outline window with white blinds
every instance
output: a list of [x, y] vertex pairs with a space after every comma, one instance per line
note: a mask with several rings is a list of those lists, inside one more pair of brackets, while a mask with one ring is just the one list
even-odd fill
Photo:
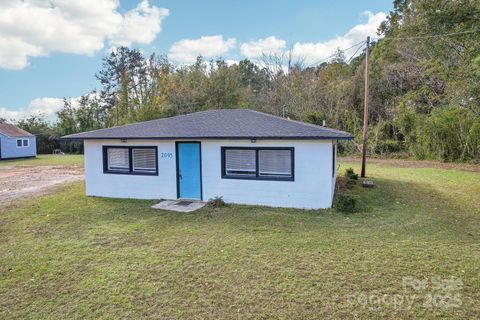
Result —
[[132, 150], [133, 172], [152, 172], [152, 173], [156, 172], [156, 149], [150, 148], [142, 148], [138, 149], [134, 148]]
[[291, 177], [292, 175], [292, 163], [291, 150], [264, 150], [260, 149], [259, 151], [259, 176], [266, 176]]
[[130, 174], [139, 175], [158, 175], [157, 154], [157, 147], [129, 147], [103, 146], [104, 162], [104, 173]]
[[245, 149], [227, 149], [225, 152], [225, 169], [227, 175], [245, 175], [256, 176], [256, 154], [255, 150]]
[[109, 148], [107, 149], [108, 161], [108, 170], [117, 171], [130, 171], [129, 156], [129, 149], [127, 148]]
[[247, 179], [270, 180], [285, 180], [294, 181], [294, 148], [280, 147], [282, 148], [264, 147], [253, 148], [247, 147], [222, 147], [222, 178]]

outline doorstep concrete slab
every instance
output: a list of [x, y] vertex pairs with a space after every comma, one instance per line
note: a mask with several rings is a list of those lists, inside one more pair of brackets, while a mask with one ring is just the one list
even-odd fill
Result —
[[206, 202], [201, 201], [187, 200], [164, 200], [154, 205], [153, 204], [152, 208], [157, 209], [174, 211], [179, 212], [191, 212], [199, 209], [205, 206]]

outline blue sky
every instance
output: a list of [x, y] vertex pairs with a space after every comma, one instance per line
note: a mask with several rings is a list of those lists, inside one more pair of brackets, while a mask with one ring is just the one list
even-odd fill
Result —
[[[66, 6], [56, 0], [46, 1], [44, 6], [30, 0], [26, 0], [26, 4], [19, 5], [15, 0], [0, 4], [0, 44], [0, 72], [0, 117], [17, 119], [34, 112], [42, 112], [51, 117], [58, 108], [62, 97], [78, 97], [99, 86], [93, 74], [101, 68], [101, 60], [111, 47], [122, 44], [141, 49], [146, 53], [154, 51], [165, 54], [178, 63], [190, 63], [195, 54], [201, 54], [209, 58], [222, 57], [229, 60], [236, 61], [247, 57], [254, 60], [264, 53], [282, 53], [290, 50], [307, 63], [311, 63], [329, 55], [337, 47], [347, 47], [367, 35], [373, 36], [378, 24], [392, 8], [392, 0], [305, 1], [263, 0], [222, 1], [218, 0], [199, 1], [165, 0], [123, 0], [117, 5], [114, 0], [81, 0]], [[34, 16], [37, 23], [31, 22]]]

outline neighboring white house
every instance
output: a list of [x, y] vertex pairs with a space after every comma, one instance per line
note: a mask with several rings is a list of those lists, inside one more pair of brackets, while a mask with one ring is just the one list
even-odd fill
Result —
[[84, 139], [86, 193], [90, 196], [149, 199], [190, 199], [207, 200], [221, 195], [227, 203], [232, 203], [315, 209], [331, 207], [336, 179], [336, 142], [340, 139], [352, 139], [351, 134], [328, 128], [304, 123], [245, 109], [227, 109], [206, 111], [70, 135], [63, 138]]
[[0, 160], [5, 159], [23, 158], [36, 156], [36, 137], [30, 133], [11, 124], [5, 123], [0, 123]]

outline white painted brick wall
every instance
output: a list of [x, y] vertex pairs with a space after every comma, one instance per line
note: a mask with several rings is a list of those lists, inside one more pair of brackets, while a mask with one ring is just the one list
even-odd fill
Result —
[[[248, 140], [202, 140], [201, 144], [202, 156], [202, 171], [203, 199], [207, 200], [216, 196], [222, 196], [227, 203], [254, 204], [281, 207], [308, 208], [314, 209], [327, 208], [331, 206], [334, 179], [332, 179], [332, 140], [321, 141], [295, 140], [257, 140], [256, 144]], [[155, 199], [177, 199], [176, 178], [175, 141], [147, 140], [128, 140], [125, 144], [118, 140], [87, 140], [85, 144], [85, 170], [87, 195], [124, 198]], [[295, 181], [276, 181], [225, 179], [221, 179], [221, 146], [284, 147], [295, 147]], [[147, 176], [108, 174], [103, 173], [102, 145], [149, 146], [158, 146], [159, 176]], [[161, 153], [173, 153], [173, 158], [162, 158]]]

